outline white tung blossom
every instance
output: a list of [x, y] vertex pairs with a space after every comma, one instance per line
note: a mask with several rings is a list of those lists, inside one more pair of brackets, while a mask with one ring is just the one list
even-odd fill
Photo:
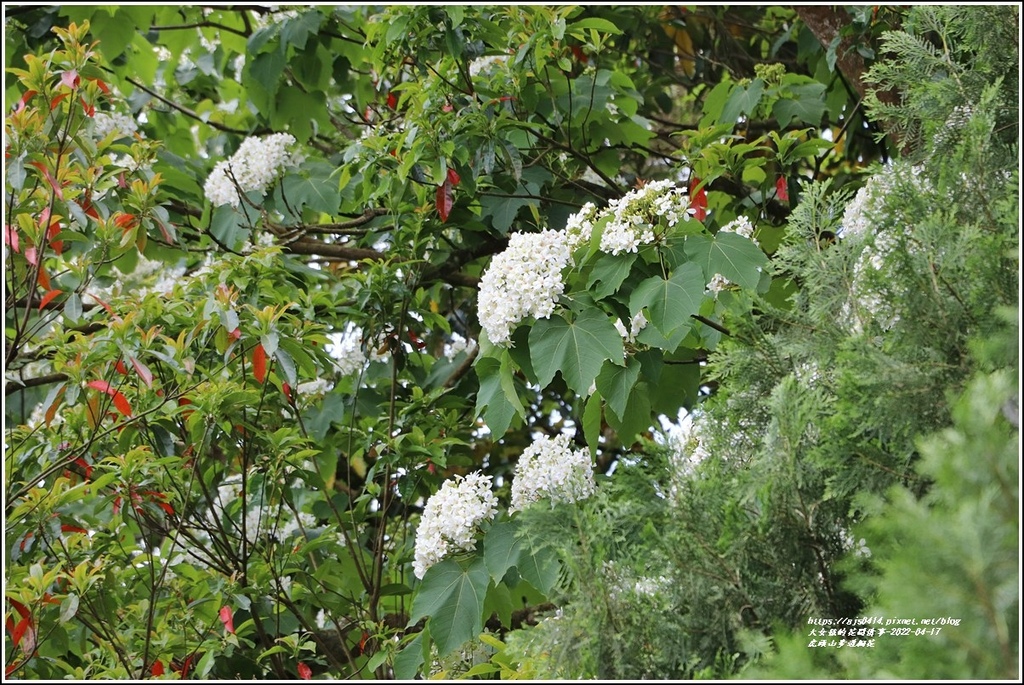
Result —
[[293, 165], [297, 160], [288, 150], [296, 142], [294, 137], [285, 133], [277, 133], [262, 138], [254, 137], [246, 138], [232, 157], [217, 164], [207, 179], [204, 189], [205, 194], [212, 204], [217, 206], [228, 204], [237, 208], [239, 204], [239, 190], [244, 193], [255, 191], [264, 194], [270, 184], [274, 182], [285, 167]]
[[550, 499], [552, 505], [561, 502], [572, 503], [590, 497], [596, 490], [591, 460], [587, 449], [571, 450], [569, 444], [570, 437], [564, 433], [552, 438], [542, 436], [535, 440], [521, 455], [516, 467], [511, 494], [511, 511], [518, 511], [544, 498]]
[[484, 521], [492, 519], [497, 512], [497, 498], [491, 490], [491, 476], [476, 471], [464, 477], [459, 476], [445, 482], [439, 490], [428, 499], [416, 535], [414, 569], [416, 577], [422, 579], [429, 568], [450, 554], [460, 551], [473, 551], [476, 547], [476, 537], [479, 525]]
[[719, 232], [726, 231], [733, 232], [753, 241], [756, 245], [761, 245], [753, 235], [754, 227], [749, 218], [745, 216], [739, 216], [738, 218], [722, 227]]
[[471, 61], [468, 68], [471, 77], [475, 77], [482, 74], [486, 75], [492, 73], [498, 68], [504, 65], [507, 59], [506, 55], [493, 55], [487, 56], [479, 57]]
[[138, 125], [134, 118], [125, 114], [114, 112], [109, 113], [98, 111], [93, 116], [94, 135], [99, 140], [103, 139], [113, 132], [117, 132], [117, 138], [130, 138], [138, 129]]
[[630, 329], [627, 330], [621, 319], [617, 319], [614, 325], [616, 329], [626, 342], [631, 343], [635, 342], [636, 338], [648, 323], [648, 321], [642, 310], [631, 319], [630, 325]]
[[516, 233], [511, 236], [508, 247], [494, 258], [481, 280], [478, 304], [479, 318], [489, 340], [496, 345], [509, 345], [511, 333], [516, 325], [527, 317], [548, 318], [554, 310], [556, 299], [565, 291], [561, 273], [569, 260], [569, 246], [564, 232], [545, 230], [539, 233]]
[[687, 212], [689, 200], [685, 190], [677, 187], [670, 179], [648, 183], [609, 203], [608, 210], [612, 217], [602, 233], [600, 247], [602, 251], [617, 255], [622, 252], [636, 252], [639, 246], [654, 241], [654, 225], [662, 221], [672, 228]]

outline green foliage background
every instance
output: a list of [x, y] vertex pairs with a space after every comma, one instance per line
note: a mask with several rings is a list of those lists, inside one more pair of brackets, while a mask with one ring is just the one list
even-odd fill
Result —
[[[522, 6], [186, 7], [66, 5], [9, 7], [5, 18], [5, 674], [20, 678], [480, 677], [497, 678], [1019, 678], [1019, 81], [1019, 8], [1008, 6], [831, 7], [837, 32], [823, 41], [805, 10], [773, 6]], [[553, 316], [521, 322], [506, 349], [481, 337], [476, 297], [481, 275], [512, 233], [559, 229], [589, 201], [599, 210], [646, 181], [673, 178], [702, 212], [673, 226], [653, 216], [654, 242], [621, 256], [600, 253], [596, 238], [576, 250]], [[516, 459], [535, 434], [564, 431], [593, 454], [600, 488], [587, 502], [498, 514], [472, 552], [443, 560], [418, 581], [410, 570], [423, 502], [448, 478], [483, 469], [506, 504]], [[204, 195], [204, 179], [247, 138], [287, 130], [300, 154], [267, 191], [215, 208]], [[872, 647], [810, 647], [812, 620], [867, 617], [960, 619], [932, 635], [877, 635]], [[634, 340], [622, 340], [612, 324], [645, 310], [652, 324]], [[98, 114], [130, 116], [137, 130], [98, 135]], [[657, 427], [683, 410], [693, 423], [683, 436]], [[740, 216], [754, 223], [752, 239], [721, 230]], [[848, 44], [864, 70], [849, 74]], [[361, 357], [347, 367], [341, 346]], [[732, 284], [714, 291], [716, 272]]]

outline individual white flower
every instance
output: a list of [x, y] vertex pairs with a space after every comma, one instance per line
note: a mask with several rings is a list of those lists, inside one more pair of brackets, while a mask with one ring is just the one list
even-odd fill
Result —
[[725, 277], [720, 274], [716, 273], [711, 279], [709, 283], [706, 286], [706, 291], [716, 295], [726, 289], [731, 284]]
[[239, 190], [244, 193], [256, 191], [263, 195], [270, 184], [276, 180], [284, 168], [295, 163], [295, 158], [288, 150], [296, 141], [292, 135], [285, 133], [277, 133], [262, 138], [256, 137], [249, 137], [245, 139], [231, 158], [223, 160], [216, 165], [204, 185], [205, 196], [216, 206], [227, 204], [237, 208], [239, 204]]
[[621, 319], [617, 319], [614, 325], [616, 329], [626, 342], [631, 343], [635, 342], [636, 338], [648, 323], [648, 321], [642, 310], [631, 319], [630, 325], [630, 329], [627, 330]]
[[107, 112], [96, 111], [93, 117], [94, 134], [97, 139], [101, 140], [107, 137], [111, 133], [117, 131], [117, 138], [130, 138], [138, 129], [138, 124], [131, 116], [116, 112], [105, 113]]
[[548, 318], [554, 310], [555, 302], [565, 289], [561, 274], [569, 259], [569, 249], [565, 232], [546, 230], [539, 233], [517, 233], [510, 236], [509, 245], [503, 252], [495, 256], [481, 279], [478, 304], [479, 318], [489, 340], [496, 345], [505, 346], [510, 345], [510, 336], [516, 325], [527, 317]]
[[480, 524], [493, 518], [497, 511], [497, 498], [491, 490], [491, 476], [476, 472], [464, 476], [457, 476], [452, 480], [446, 481], [438, 491], [428, 499], [416, 535], [414, 569], [416, 577], [422, 579], [429, 568], [450, 554], [460, 551], [473, 551], [476, 547], [476, 537]]
[[553, 505], [559, 502], [571, 503], [585, 499], [592, 495], [596, 489], [589, 452], [585, 449], [571, 450], [569, 444], [570, 437], [564, 433], [552, 438], [540, 436], [521, 455], [516, 466], [511, 495], [511, 511], [518, 511], [543, 498], [549, 499]]

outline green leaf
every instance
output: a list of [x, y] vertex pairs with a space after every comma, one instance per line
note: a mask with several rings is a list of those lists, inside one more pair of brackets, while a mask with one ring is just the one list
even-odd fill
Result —
[[560, 371], [567, 384], [580, 396], [585, 396], [606, 359], [619, 364], [623, 363], [624, 350], [622, 339], [607, 315], [599, 309], [587, 309], [571, 324], [558, 315], [539, 320], [531, 329], [529, 338], [532, 360], [539, 384], [544, 387], [550, 383], [556, 371]]
[[756, 289], [760, 280], [762, 271], [768, 264], [767, 256], [750, 240], [732, 231], [723, 231], [712, 237], [699, 235], [686, 237], [684, 248], [685, 253], [703, 269], [704, 277], [709, 280], [717, 273], [743, 288]]
[[491, 578], [496, 583], [500, 581], [511, 567], [516, 566], [522, 550], [520, 541], [516, 536], [519, 526], [513, 521], [504, 521], [492, 525], [484, 539], [484, 560]]
[[421, 631], [396, 655], [393, 663], [394, 675], [397, 680], [412, 680], [425, 660], [424, 649], [424, 641], [425, 631]]
[[682, 326], [690, 326], [690, 316], [698, 312], [703, 297], [705, 282], [699, 265], [689, 262], [684, 264], [668, 279], [658, 276], [654, 276], [644, 281], [634, 290], [630, 299], [630, 310], [633, 317], [645, 308], [648, 313], [648, 319], [664, 336], [669, 337]]
[[792, 87], [789, 92], [798, 97], [792, 98], [781, 98], [772, 106], [772, 115], [776, 117], [780, 127], [789, 126], [794, 120], [816, 126], [820, 124], [823, 115], [827, 108], [824, 97], [825, 85], [818, 83]]
[[[588, 278], [587, 287], [597, 301], [615, 293], [627, 277], [638, 255], [637, 253], [623, 253], [618, 255], [608, 254], [603, 255], [594, 266]], [[599, 283], [598, 287], [593, 287]]]
[[503, 626], [511, 626], [511, 617], [514, 605], [509, 587], [503, 583], [499, 583], [490, 587], [485, 598], [483, 611], [485, 616], [489, 616], [496, 613]]
[[602, 410], [602, 396], [599, 391], [595, 391], [588, 400], [583, 414], [582, 421], [584, 436], [590, 450], [591, 458], [596, 457], [597, 449], [601, 432]]
[[503, 435], [508, 429], [515, 416], [525, 417], [526, 412], [515, 389], [512, 366], [508, 352], [503, 350], [499, 358], [483, 356], [478, 357], [475, 367], [480, 383], [476, 404], [476, 415], [480, 416], [482, 411], [485, 422], [495, 439]]
[[626, 409], [630, 394], [638, 379], [641, 368], [640, 362], [631, 356], [624, 367], [606, 362], [600, 374], [596, 378], [597, 389], [606, 400], [609, 407], [617, 416], [622, 416]]
[[533, 200], [523, 197], [502, 197], [484, 196], [481, 198], [482, 216], [491, 216], [491, 223], [494, 229], [502, 234], [506, 234], [515, 220], [520, 208], [532, 204]]
[[616, 431], [624, 447], [631, 446], [635, 441], [635, 437], [641, 432], [646, 430], [652, 425], [650, 399], [650, 391], [646, 382], [642, 381], [636, 384], [630, 394], [626, 411], [620, 416], [611, 411], [605, 413], [609, 424]]
[[582, 31], [586, 29], [593, 29], [614, 35], [619, 35], [623, 33], [617, 26], [610, 21], [606, 19], [595, 17], [589, 17], [574, 22], [568, 25], [566, 29], [570, 34], [578, 35], [582, 35]]
[[736, 86], [722, 110], [719, 122], [732, 124], [736, 123], [741, 115], [750, 115], [758, 104], [764, 91], [764, 82], [760, 79], [755, 79], [748, 87]]
[[520, 537], [525, 542], [517, 567], [521, 577], [542, 593], [546, 595], [550, 592], [558, 578], [560, 566], [557, 557], [557, 553], [542, 540], [525, 528]]
[[282, 43], [292, 46], [297, 50], [304, 48], [310, 35], [314, 35], [319, 31], [323, 16], [320, 12], [314, 9], [303, 13], [295, 17], [286, 20], [281, 24], [280, 37]]
[[[303, 207], [307, 207], [314, 211], [333, 215], [337, 214], [341, 201], [341, 192], [337, 179], [333, 177], [333, 170], [329, 165], [321, 164], [313, 168], [308, 179], [297, 174], [289, 174], [282, 179], [280, 186], [283, 197], [290, 208], [300, 213]], [[281, 206], [282, 211], [286, 207]]]
[[483, 558], [477, 558], [466, 570], [453, 559], [443, 560], [427, 570], [413, 603], [409, 625], [413, 625], [424, 617], [430, 616], [430, 631], [441, 656], [445, 656], [476, 635], [483, 629], [482, 606], [489, 581], [489, 576]]

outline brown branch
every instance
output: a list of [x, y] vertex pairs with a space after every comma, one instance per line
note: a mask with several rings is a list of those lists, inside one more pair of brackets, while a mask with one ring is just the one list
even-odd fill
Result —
[[4, 394], [8, 395], [30, 388], [68, 380], [67, 374], [61, 373], [54, 373], [42, 376], [8, 381], [5, 384]]
[[[860, 98], [864, 99], [868, 92], [868, 87], [863, 78], [867, 68], [863, 58], [855, 47], [855, 37], [850, 35], [842, 36], [842, 29], [850, 24], [851, 19], [845, 11], [833, 5], [794, 6], [798, 16], [826, 50], [837, 38], [836, 55], [836, 65], [843, 76]], [[894, 90], [874, 90], [876, 97], [883, 103], [889, 105], [898, 105], [900, 97]], [[905, 151], [906, 143], [891, 125], [881, 122], [882, 127], [898, 148]]]
[[264, 130], [254, 131], [249, 131], [233, 128], [216, 122], [211, 120], [204, 120], [198, 113], [191, 109], [173, 101], [153, 90], [131, 77], [126, 77], [127, 81], [136, 87], [162, 102], [162, 103], [191, 118], [222, 132], [231, 133], [242, 135], [251, 135], [265, 132]]

